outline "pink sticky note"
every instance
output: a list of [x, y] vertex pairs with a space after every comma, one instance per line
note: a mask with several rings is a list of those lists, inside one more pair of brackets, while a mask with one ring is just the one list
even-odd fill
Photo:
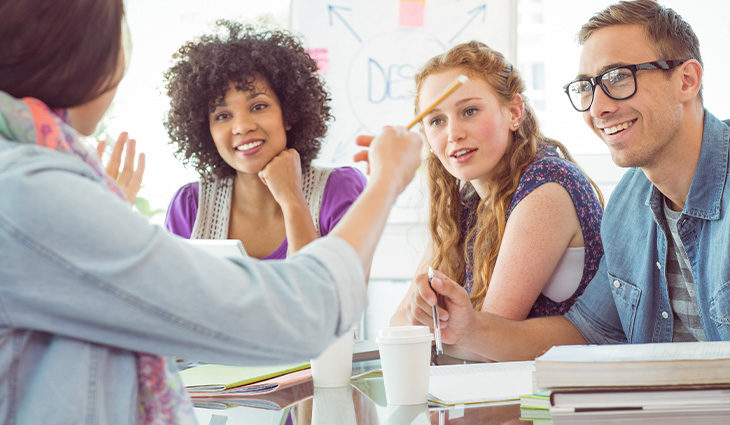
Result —
[[402, 27], [416, 28], [424, 26], [425, 6], [425, 0], [400, 0], [399, 5], [399, 25]]
[[306, 50], [312, 58], [317, 63], [318, 69], [317, 73], [324, 74], [328, 72], [328, 48], [310, 48]]

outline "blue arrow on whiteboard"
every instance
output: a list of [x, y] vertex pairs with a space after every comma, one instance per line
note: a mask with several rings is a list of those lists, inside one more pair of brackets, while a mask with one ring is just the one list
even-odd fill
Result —
[[357, 34], [354, 30], [340, 13], [337, 9], [346, 10], [344, 11], [349, 11], [352, 9], [348, 8], [339, 6], [328, 5], [329, 18], [329, 22], [330, 26], [333, 26], [333, 14], [342, 21], [342, 22], [353, 35], [356, 38], [358, 42], [362, 42], [361, 38]]
[[482, 22], [485, 22], [487, 5], [485, 4], [480, 5], [482, 6], [478, 6], [470, 10], [468, 13], [471, 17], [468, 20], [463, 26], [448, 42], [451, 43], [468, 27], [475, 18], [480, 14], [482, 15]]
[[[347, 157], [350, 152], [352, 152], [355, 146], [355, 142], [354, 141], [358, 135], [362, 133], [363, 131], [362, 127], [358, 127], [349, 137], [343, 140], [338, 141], [333, 153], [330, 158], [331, 165], [341, 164]], [[349, 161], [352, 162], [352, 158], [349, 158]]]

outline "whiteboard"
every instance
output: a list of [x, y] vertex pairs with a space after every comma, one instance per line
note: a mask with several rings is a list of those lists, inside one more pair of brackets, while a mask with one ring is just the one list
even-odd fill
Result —
[[[505, 54], [510, 61], [514, 55], [516, 1], [510, 0], [292, 0], [290, 15], [290, 29], [301, 37], [307, 49], [318, 64], [332, 98], [331, 104], [335, 120], [330, 126], [326, 140], [316, 162], [321, 165], [346, 165], [352, 163], [352, 156], [357, 150], [353, 140], [360, 134], [377, 134], [383, 125], [406, 125], [413, 119], [415, 87], [413, 77], [426, 60], [456, 44], [475, 39], [484, 42]], [[416, 179], [399, 199], [390, 217], [390, 221], [411, 222], [424, 220], [425, 199], [423, 179]]]

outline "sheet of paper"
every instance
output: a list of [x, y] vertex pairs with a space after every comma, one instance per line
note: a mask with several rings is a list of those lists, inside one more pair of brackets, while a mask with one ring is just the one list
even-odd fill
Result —
[[463, 365], [431, 366], [429, 389], [429, 399], [434, 402], [448, 405], [519, 400], [520, 395], [532, 392], [532, 374], [534, 370], [534, 361], [520, 362], [481, 363]]

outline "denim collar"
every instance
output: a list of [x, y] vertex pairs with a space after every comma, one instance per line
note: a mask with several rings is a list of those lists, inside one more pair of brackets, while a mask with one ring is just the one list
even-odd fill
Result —
[[[705, 109], [701, 150], [698, 162], [682, 214], [708, 220], [718, 220], [720, 216], [721, 203], [723, 191], [728, 174], [728, 158], [730, 154], [730, 128]], [[645, 204], [650, 206], [657, 217], [663, 217], [662, 207], [664, 200], [663, 194], [652, 183], [652, 189]]]

